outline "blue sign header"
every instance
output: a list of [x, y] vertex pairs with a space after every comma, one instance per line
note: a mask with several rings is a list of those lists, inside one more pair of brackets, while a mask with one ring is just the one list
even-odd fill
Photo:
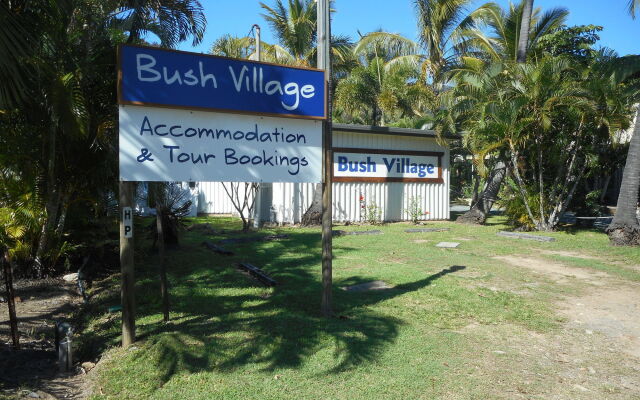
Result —
[[297, 68], [251, 61], [148, 47], [123, 45], [119, 48], [120, 66], [119, 103], [191, 109], [207, 109], [223, 111], [316, 119], [326, 118], [325, 105], [325, 85], [323, 70]]

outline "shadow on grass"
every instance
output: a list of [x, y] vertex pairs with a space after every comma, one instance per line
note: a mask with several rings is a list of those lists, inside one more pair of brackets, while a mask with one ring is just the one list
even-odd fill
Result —
[[[317, 352], [332, 352], [322, 356], [332, 360], [321, 373], [335, 373], [375, 359], [396, 339], [403, 321], [396, 317], [373, 311], [371, 305], [429, 286], [436, 279], [465, 268], [454, 266], [415, 282], [398, 285], [390, 289], [356, 293], [334, 290], [335, 318], [325, 319], [320, 316], [320, 233], [316, 232], [287, 230], [288, 239], [272, 242], [257, 242], [226, 245], [237, 255], [226, 257], [209, 252], [198, 245], [203, 237], [194, 233], [187, 235], [181, 249], [170, 253], [171, 310], [174, 321], [168, 324], [157, 322], [139, 327], [138, 338], [154, 349], [152, 359], [161, 386], [177, 373], [207, 371], [229, 372], [248, 364], [253, 364], [264, 370], [299, 367]], [[137, 288], [138, 318], [159, 314], [158, 285], [152, 274], [154, 267], [150, 262], [137, 268], [147, 271], [148, 278], [140, 280]], [[243, 261], [251, 262], [270, 274], [279, 284], [273, 289], [262, 288], [231, 266]], [[113, 329], [112, 321], [106, 321], [94, 330], [94, 338], [107, 342], [116, 339], [119, 331]], [[354, 249], [334, 244], [334, 249], [345, 253]], [[349, 284], [364, 282], [362, 276], [348, 279]]]
[[605, 229], [600, 228], [592, 226], [581, 226], [574, 224], [564, 224], [558, 226], [557, 231], [560, 232], [566, 233], [570, 235], [576, 235], [580, 232], [588, 232], [592, 233], [601, 234], [606, 233]]

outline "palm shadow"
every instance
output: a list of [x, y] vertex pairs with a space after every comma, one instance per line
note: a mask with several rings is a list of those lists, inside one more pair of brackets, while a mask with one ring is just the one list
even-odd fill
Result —
[[[398, 285], [390, 289], [355, 294], [334, 288], [333, 295], [337, 310], [336, 317], [325, 319], [319, 314], [321, 283], [318, 278], [321, 261], [319, 232], [298, 232], [287, 230], [288, 238], [275, 242], [249, 242], [226, 245], [236, 255], [224, 257], [210, 253], [198, 245], [202, 237], [193, 233], [181, 249], [170, 253], [171, 311], [180, 318], [168, 324], [153, 323], [140, 327], [138, 338], [158, 351], [157, 368], [161, 385], [179, 371], [197, 372], [204, 371], [230, 372], [244, 365], [257, 364], [264, 370], [299, 367], [312, 355], [328, 345], [335, 346], [335, 363], [324, 372], [336, 373], [377, 359], [387, 346], [395, 341], [404, 322], [399, 318], [375, 311], [370, 306], [426, 287], [439, 278], [466, 268], [461, 266], [452, 266], [418, 281]], [[149, 264], [137, 287], [138, 318], [158, 314], [160, 306], [156, 283], [152, 277], [153, 266]], [[279, 283], [275, 289], [265, 289], [230, 266], [245, 261], [258, 265]], [[336, 244], [335, 249], [343, 253], [355, 250]], [[350, 283], [365, 282], [363, 277], [352, 277]]]

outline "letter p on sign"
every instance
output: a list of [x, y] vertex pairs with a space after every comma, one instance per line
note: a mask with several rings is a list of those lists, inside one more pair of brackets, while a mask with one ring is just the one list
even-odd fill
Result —
[[133, 220], [132, 215], [133, 217], [132, 208], [130, 207], [123, 207], [122, 212], [122, 218], [124, 230], [124, 237], [127, 238], [132, 238], [133, 236]]

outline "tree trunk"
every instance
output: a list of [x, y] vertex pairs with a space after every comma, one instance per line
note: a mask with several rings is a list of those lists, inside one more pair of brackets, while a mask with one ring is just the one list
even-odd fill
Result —
[[529, 35], [533, 5], [533, 0], [525, 0], [522, 15], [519, 38], [518, 39], [517, 57], [516, 59], [518, 63], [524, 63], [526, 60], [526, 54], [528, 49]]
[[243, 224], [243, 233], [249, 232], [252, 224], [253, 213], [256, 203], [256, 199], [258, 196], [258, 191], [260, 187], [259, 183], [244, 182], [244, 192], [242, 198], [240, 198], [239, 189], [241, 183], [235, 182], [229, 182], [229, 189], [224, 182], [222, 184], [225, 191], [237, 212], [238, 212]]
[[53, 230], [56, 223], [59, 206], [61, 200], [57, 185], [56, 161], [57, 118], [55, 113], [52, 113], [52, 125], [49, 130], [49, 155], [47, 173], [47, 200], [45, 205], [46, 217], [45, 223], [42, 228], [34, 261], [34, 267], [37, 279], [40, 279], [44, 276], [45, 268], [43, 257], [48, 249], [50, 235]]
[[164, 207], [156, 204], [156, 220], [157, 236], [159, 260], [160, 281], [160, 285], [162, 300], [163, 318], [164, 322], [169, 322], [169, 298], [165, 259], [165, 251], [164, 232], [163, 223]]
[[472, 171], [473, 187], [473, 194], [472, 198], [471, 203], [472, 206], [476, 204], [478, 202], [480, 193], [479, 190], [479, 186], [481, 181], [481, 177], [480, 176], [475, 168], [474, 167]]
[[317, 183], [314, 188], [312, 203], [302, 216], [301, 223], [303, 226], [320, 225], [322, 221], [322, 183]]
[[[618, 246], [623, 246], [640, 245], [640, 227], [637, 216], [637, 207], [640, 184], [640, 123], [636, 123], [631, 138], [617, 204], [617, 208], [612, 222], [607, 229], [611, 244]], [[640, 106], [637, 107], [636, 120], [640, 121]]]
[[507, 168], [505, 162], [499, 161], [495, 165], [490, 174], [489, 178], [485, 187], [477, 202], [473, 204], [470, 210], [456, 219], [456, 222], [474, 224], [484, 224], [491, 209], [498, 196], [499, 191], [506, 174]]
[[552, 213], [550, 214], [548, 222], [546, 224], [546, 230], [554, 231], [557, 227], [560, 221], [560, 218], [565, 212], [572, 200], [579, 182], [581, 181], [583, 177], [587, 167], [586, 160], [576, 178], [572, 187], [568, 193], [565, 199], [559, 199], [560, 203], [556, 205]]
[[15, 305], [15, 294], [13, 284], [13, 280], [12, 269], [9, 261], [9, 257], [6, 253], [4, 256], [0, 256], [0, 263], [3, 267], [3, 271], [6, 285], [7, 299], [10, 329], [11, 336], [14, 349], [18, 350], [20, 346], [19, 343], [19, 334], [17, 325], [17, 321]]
[[44, 256], [47, 251], [49, 246], [50, 236], [53, 231], [56, 224], [60, 200], [60, 196], [54, 192], [50, 196], [45, 206], [46, 214], [45, 222], [42, 228], [34, 261], [34, 267], [37, 279], [42, 279], [45, 273], [46, 266], [45, 265]]
[[66, 220], [69, 204], [70, 194], [65, 194], [62, 198], [60, 209], [60, 214], [58, 218], [58, 222], [55, 230], [55, 234], [57, 238], [61, 237], [64, 231]]

